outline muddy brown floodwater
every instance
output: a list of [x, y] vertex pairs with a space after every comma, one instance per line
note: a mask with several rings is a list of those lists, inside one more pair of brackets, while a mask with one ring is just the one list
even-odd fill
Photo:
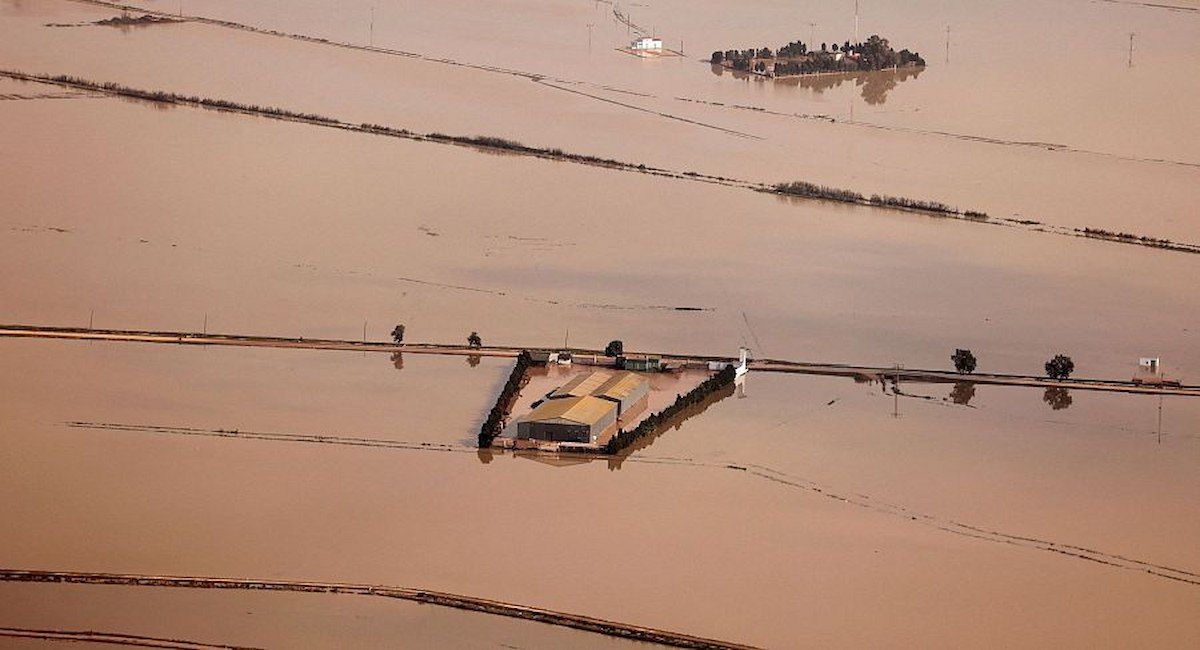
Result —
[[[946, 369], [954, 347], [972, 347], [986, 371], [1038, 373], [1046, 359], [1061, 351], [1074, 356], [1079, 376], [1132, 377], [1139, 356], [1161, 356], [1169, 373], [1193, 379], [1200, 370], [1199, 256], [806, 200], [794, 200], [724, 187], [381, 137], [189, 108], [168, 109], [112, 98], [3, 102], [0, 137], [13, 145], [0, 161], [4, 235], [0, 240], [0, 320], [12, 323], [201, 330], [207, 313], [208, 331], [349, 338], [384, 338], [396, 322], [407, 323], [409, 341], [463, 342], [476, 329], [488, 343], [552, 345], [570, 329], [572, 344], [598, 346], [618, 337], [632, 350], [733, 355], [744, 342], [759, 356]], [[32, 92], [56, 87], [23, 83]]]
[[[248, 430], [269, 413], [276, 430], [322, 431], [303, 409], [275, 406], [318, 397], [336, 403], [338, 436], [375, 437], [383, 431], [371, 387], [395, 386], [389, 437], [440, 442], [471, 434], [503, 369], [472, 368], [460, 359], [434, 359], [396, 371], [383, 355], [265, 350], [250, 351], [39, 341], [3, 341], [4, 373], [6, 466], [0, 485], [9, 500], [0, 552], [8, 565], [36, 568], [406, 584], [489, 597], [774, 647], [914, 644], [926, 646], [1141, 643], [1185, 647], [1200, 639], [1194, 585], [1025, 546], [958, 535], [886, 509], [871, 508], [725, 466], [760, 464], [799, 484], [811, 479], [829, 492], [906, 508], [909, 513], [1079, 546], [1195, 572], [1198, 534], [1189, 507], [1199, 494], [1187, 460], [1196, 457], [1198, 413], [1190, 402], [1166, 405], [1161, 445], [1150, 432], [1154, 408], [1139, 398], [1077, 395], [1071, 408], [1054, 412], [1035, 392], [980, 387], [970, 410], [908, 398], [893, 421], [890, 400], [848, 380], [750, 376], [745, 398], [727, 397], [612, 470], [605, 462], [560, 466], [498, 458], [482, 465], [474, 451], [402, 450], [78, 428], [67, 421], [210, 424]], [[424, 634], [389, 606], [342, 599], [310, 606], [316, 596], [170, 595], [161, 621], [148, 628], [125, 616], [97, 619], [136, 633], [164, 629], [191, 637], [194, 617], [240, 607], [277, 618], [300, 606], [338, 608], [311, 625], [336, 634], [341, 607], [362, 614], [375, 626], [396, 625], [397, 634]], [[107, 588], [67, 587], [70, 598], [92, 602], [84, 611], [151, 596]], [[27, 608], [59, 586], [11, 586], [1, 592]], [[51, 620], [79, 626], [95, 618], [51, 610], [27, 621]], [[198, 390], [180, 375], [204, 376], [206, 367], [224, 370], [219, 381]], [[238, 640], [265, 638], [253, 623], [238, 624]], [[195, 599], [209, 603], [180, 611], [170, 603]], [[469, 615], [469, 629], [493, 624]], [[454, 383], [422, 382], [457, 375]]]
[[[260, 28], [366, 45], [371, 7], [376, 6], [374, 44], [423, 56], [393, 56], [194, 23], [157, 25], [131, 30], [44, 27], [47, 22], [96, 20], [114, 15], [114, 10], [56, 0], [32, 5], [5, 0], [0, 30], [0, 59], [9, 67], [290, 108], [423, 131], [504, 136], [532, 144], [661, 166], [770, 182], [800, 179], [862, 191], [938, 200], [998, 216], [1200, 242], [1194, 207], [1200, 200], [1200, 127], [1195, 120], [1200, 94], [1175, 73], [1200, 64], [1194, 41], [1200, 30], [1200, 13], [1105, 3], [1025, 1], [993, 6], [944, 7], [941, 2], [878, 3], [864, 9], [861, 33], [878, 32], [923, 53], [931, 65], [916, 78], [897, 83], [883, 103], [871, 104], [854, 82], [828, 90], [714, 76], [702, 59], [715, 49], [771, 45], [809, 36], [809, 22], [817, 22], [816, 41], [849, 39], [853, 24], [850, 6], [755, 3], [732, 12], [726, 3], [660, 3], [634, 10], [670, 42], [685, 39], [689, 57], [647, 61], [612, 50], [629, 38], [606, 3], [525, 2], [481, 9], [477, 3], [314, 3], [297, 12], [293, 3], [217, 2], [187, 10]], [[1127, 64], [1128, 33], [1136, 33], [1134, 66]], [[951, 28], [951, 60], [945, 61], [946, 26]], [[592, 24], [592, 51], [587, 50], [588, 24]]]
[[[512, 366], [502, 359], [0, 339], [0, 494], [5, 494], [0, 559], [15, 568], [388, 584], [446, 591], [769, 647], [1200, 646], [1199, 403], [1185, 399], [992, 387], [857, 384], [847, 379], [757, 375], [619, 458], [588, 462], [479, 453], [473, 439]], [[982, 371], [1036, 374], [1054, 353], [1072, 355], [1078, 376], [1129, 379], [1139, 357], [1161, 356], [1167, 375], [1194, 383], [1200, 374], [1200, 256], [879, 209], [773, 196], [738, 188], [161, 104], [0, 78], [0, 322], [359, 339], [383, 340], [402, 322], [409, 341], [462, 342], [475, 330], [490, 344], [599, 347], [619, 337], [627, 350], [732, 355], [744, 344], [758, 357], [948, 369], [954, 348], [971, 347]], [[522, 0], [507, 3], [243, 2], [184, 3], [184, 11], [269, 29], [410, 52], [377, 53], [189, 21], [123, 30], [89, 24], [117, 11], [81, 2], [0, 0], [0, 68], [80, 77], [455, 135], [490, 135], [632, 162], [768, 182], [796, 179], [944, 202], [1012, 217], [1200, 242], [1200, 94], [1183, 73], [1200, 65], [1200, 11], [1111, 2], [863, 3], [862, 34], [879, 32], [930, 60], [925, 71], [773, 83], [716, 74], [701, 60], [711, 50], [850, 37], [852, 3], [620, 2], [622, 13], [689, 56], [647, 61], [613, 51], [633, 34], [607, 3]], [[83, 629], [249, 645], [582, 646], [619, 644], [576, 632], [436, 608], [328, 595], [226, 593], [88, 586], [0, 584], [0, 627]]]

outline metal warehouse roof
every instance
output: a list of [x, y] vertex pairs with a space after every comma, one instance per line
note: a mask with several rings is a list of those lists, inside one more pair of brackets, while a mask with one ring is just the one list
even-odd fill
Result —
[[526, 422], [545, 421], [559, 419], [581, 424], [591, 425], [599, 421], [616, 409], [616, 404], [610, 401], [590, 396], [579, 396], [548, 400], [544, 402], [525, 417]]
[[647, 380], [643, 377], [630, 372], [621, 372], [609, 379], [595, 390], [592, 394], [599, 397], [606, 397], [616, 399], [623, 399], [628, 397], [643, 384], [647, 383]]
[[595, 371], [588, 374], [579, 374], [553, 392], [550, 396], [554, 398], [571, 396], [580, 397], [593, 394], [598, 388], [610, 379], [612, 375], [606, 372]]

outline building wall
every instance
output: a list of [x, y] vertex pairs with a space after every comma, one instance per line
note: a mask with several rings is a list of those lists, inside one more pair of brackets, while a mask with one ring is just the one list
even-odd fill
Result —
[[590, 425], [567, 422], [535, 421], [518, 423], [517, 437], [560, 442], [576, 442], [591, 443], [593, 436], [598, 436], [604, 431], [615, 424], [617, 419], [617, 409], [613, 409], [602, 418]]

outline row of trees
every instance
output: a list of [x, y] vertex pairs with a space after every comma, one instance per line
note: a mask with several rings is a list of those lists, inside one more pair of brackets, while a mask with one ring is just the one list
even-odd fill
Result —
[[731, 366], [727, 366], [686, 394], [677, 396], [675, 402], [664, 409], [647, 417], [631, 431], [620, 430], [609, 440], [604, 449], [606, 454], [614, 454], [631, 445], [640, 438], [652, 435], [673, 417], [688, 407], [702, 402], [708, 395], [734, 383], [737, 371]]
[[[1067, 379], [1073, 373], [1075, 366], [1071, 357], [1059, 353], [1044, 364], [1044, 369], [1047, 376], [1054, 379]], [[970, 349], [956, 349], [951, 359], [957, 372], [965, 374], [973, 373], [977, 366], [977, 359]]]
[[[394, 343], [399, 344], [403, 343], [403, 341], [406, 329], [404, 324], [397, 324], [391, 333]], [[477, 332], [473, 331], [467, 337], [468, 346], [475, 348], [482, 347], [482, 340], [480, 336]]]
[[487, 418], [481, 427], [478, 436], [478, 447], [483, 448], [490, 447], [495, 437], [501, 433], [505, 419], [509, 414], [523, 384], [527, 372], [532, 362], [529, 351], [523, 351], [518, 355], [516, 363]]

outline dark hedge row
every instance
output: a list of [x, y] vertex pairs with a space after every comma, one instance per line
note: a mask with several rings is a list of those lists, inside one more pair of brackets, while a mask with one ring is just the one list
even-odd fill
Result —
[[707, 379], [690, 392], [677, 397], [675, 402], [661, 411], [650, 415], [631, 431], [621, 430], [609, 440], [604, 449], [606, 454], [614, 454], [631, 445], [639, 439], [653, 434], [673, 417], [685, 409], [702, 401], [709, 395], [733, 383], [736, 376], [734, 366], [728, 366]]
[[522, 351], [518, 356], [513, 369], [496, 402], [480, 430], [478, 437], [478, 447], [483, 448], [490, 447], [494, 439], [503, 430], [504, 420], [511, 410], [514, 402], [522, 386], [523, 381], [531, 362], [530, 354], [526, 351]]

